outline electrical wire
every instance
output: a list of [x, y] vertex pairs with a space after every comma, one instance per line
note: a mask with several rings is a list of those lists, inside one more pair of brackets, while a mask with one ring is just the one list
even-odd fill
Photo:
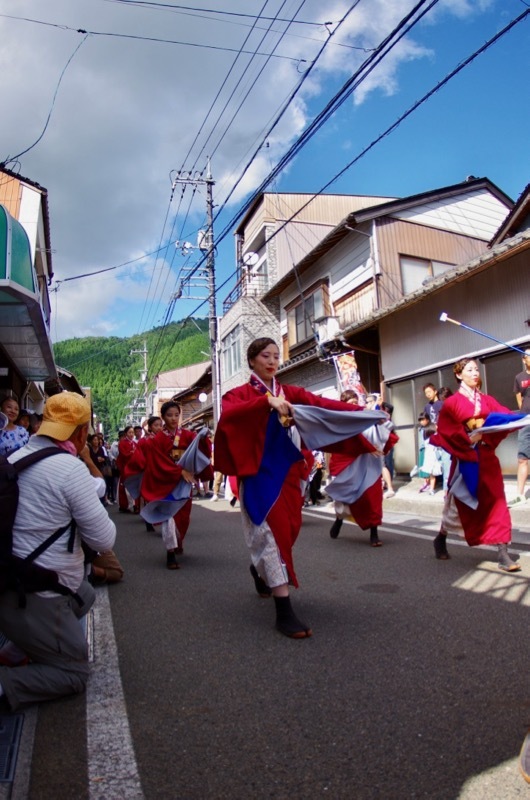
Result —
[[[243, 70], [237, 82], [219, 114], [217, 114], [217, 118], [214, 125], [195, 160], [195, 165], [200, 157], [204, 152], [208, 144], [220, 122], [231, 101], [242, 82], [244, 77], [246, 77], [250, 67], [254, 63], [255, 56], [253, 56]], [[256, 51], [265, 41], [273, 24], [272, 21], [268, 28], [261, 38], [257, 46]], [[233, 117], [225, 128], [225, 136], [233, 121]], [[283, 0], [280, 10], [285, 6], [287, 0]], [[263, 68], [269, 63], [269, 58], [264, 63]], [[267, 0], [262, 7], [262, 11], [268, 3]], [[245, 43], [251, 35], [250, 31], [245, 41]], [[214, 154], [210, 153], [210, 159]]]
[[87, 33], [76, 47], [68, 59], [60, 74], [52, 100], [45, 124], [42, 131], [36, 140], [28, 147], [13, 157], [8, 157], [0, 166], [4, 166], [8, 163], [15, 162], [23, 155], [24, 155], [34, 148], [42, 139], [47, 129], [54, 109], [57, 96], [62, 80], [68, 67], [88, 37]]
[[[82, 28], [75, 28], [67, 25], [51, 23], [44, 21], [31, 18], [4, 14], [0, 14], [0, 17], [53, 27], [63, 30], [75, 32], [86, 36], [115, 38], [165, 44], [170, 44], [188, 47], [225, 52], [239, 52], [237, 48], [233, 48], [219, 45], [214, 45], [155, 37], [151, 37], [143, 35], [89, 30]], [[299, 58], [278, 54], [276, 54], [272, 57], [290, 61], [299, 62]], [[269, 56], [268, 52], [257, 52], [249, 50], [247, 51], [241, 51], [245, 54], [254, 55]]]
[[157, 255], [161, 250], [166, 248], [159, 247], [159, 248], [134, 259], [129, 260], [120, 264], [81, 274], [67, 277], [63, 279], [55, 280], [56, 285], [71, 281], [81, 279], [108, 272], [136, 263], [154, 255]]
[[[454, 77], [507, 33], [530, 14], [530, 8], [509, 23], [477, 50], [462, 62], [434, 87], [415, 103], [390, 126], [344, 167], [337, 173], [294, 214], [279, 227], [266, 241], [270, 241], [294, 219], [300, 211], [307, 207], [313, 199], [321, 194], [338, 179], [380, 141], [392, 132], [411, 114], [445, 85]], [[230, 274], [227, 278], [217, 289], [217, 293], [237, 274], [237, 270]], [[202, 301], [186, 319], [197, 313], [210, 298]], [[223, 234], [223, 238], [228, 234], [229, 226]], [[235, 220], [239, 218], [244, 212], [240, 211]], [[159, 372], [165, 362], [157, 368]], [[222, 237], [217, 237], [218, 245]], [[206, 260], [202, 259], [197, 267]]]
[[[356, 85], [360, 84], [383, 57], [385, 57], [404, 35], [410, 31], [419, 21], [439, 0], [432, 0], [422, 13], [417, 15], [421, 8], [426, 5], [427, 0], [420, 0], [417, 4], [406, 14], [375, 50], [352, 75], [299, 137], [276, 166], [262, 182], [225, 227], [217, 240], [217, 244], [226, 237], [238, 220], [252, 205], [255, 201], [265, 190], [268, 185], [313, 136], [316, 131], [335, 111], [339, 107], [341, 99], [351, 88], [357, 79]], [[238, 181], [221, 204], [214, 217], [214, 223], [222, 212], [239, 181], [241, 181], [253, 162], [249, 160]], [[361, 1], [356, 0], [350, 11]], [[199, 268], [203, 260], [196, 266]], [[368, 69], [366, 75], [362, 73]]]
[[[229, 72], [229, 74], [231, 73], [232, 69], [235, 65], [242, 52], [246, 42], [247, 42], [250, 35], [250, 33], [249, 33], [243, 44], [240, 49], [237, 55]], [[217, 94], [213, 104], [211, 105], [210, 109], [207, 113], [206, 117], [205, 122], [209, 116], [217, 99], [218, 98], [223, 87], [226, 83], [227, 78], [225, 78], [221, 87], [221, 88]], [[183, 223], [182, 224], [181, 231], [184, 229], [189, 211], [191, 207], [191, 201]], [[191, 171], [192, 171], [192, 173], [195, 168], [198, 159], [204, 150], [205, 149], [205, 145], [204, 144], [200, 154], [199, 155], [195, 160], [193, 167]], [[229, 99], [230, 100], [242, 79], [242, 76], [241, 76]], [[196, 141], [197, 141], [198, 135], [197, 135], [194, 140], [191, 147], [189, 152], [191, 152]], [[224, 108], [220, 115], [218, 115], [217, 121], [215, 126], [213, 130], [215, 130], [215, 128], [220, 118], [224, 112]], [[264, 10], [269, 0], [265, 0], [265, 2], [262, 7], [262, 11]], [[178, 210], [173, 225], [173, 231], [175, 226], [175, 225], [178, 214]], [[258, 48], [265, 39], [263, 36], [258, 46]], [[213, 131], [211, 131], [207, 140], [211, 137]], [[154, 299], [153, 297], [152, 308], [154, 307]], [[203, 128], [205, 123], [202, 124], [200, 131]], [[248, 70], [248, 64], [246, 68], [246, 69], [243, 74], [245, 74], [246, 70]], [[226, 102], [225, 107], [226, 109], [228, 102], [227, 104]], [[154, 293], [156, 296], [156, 287], [155, 289], [155, 293]], [[142, 313], [142, 321], [143, 319], [143, 311]], [[285, 1], [282, 6], [282, 8], [285, 3]], [[157, 284], [157, 289], [158, 287], [158, 282]], [[145, 308], [145, 303], [144, 305], [144, 310]], [[174, 303], [171, 305], [174, 306]], [[159, 278], [160, 280], [160, 276], [159, 274]], [[252, 58], [251, 61], [253, 60]], [[173, 264], [173, 259], [172, 262]], [[150, 286], [151, 288], [151, 283]]]
[[[235, 57], [229, 70], [216, 94], [194, 139], [182, 163], [181, 170], [183, 170], [198, 139], [212, 112], [219, 97], [242, 54], [243, 49], [250, 37], [255, 24], [255, 22], [243, 42], [240, 50]], [[265, 8], [269, 0], [265, 0], [261, 8], [260, 14]], [[194, 168], [199, 158], [195, 159]]]
[[514, 27], [525, 19], [530, 13], [530, 7], [513, 20], [464, 60], [410, 107], [391, 125], [387, 128], [359, 153], [355, 158], [350, 161], [337, 173], [316, 193], [289, 219], [284, 222], [269, 238], [267, 242], [273, 238], [318, 196], [323, 193], [376, 145], [401, 125], [408, 117], [479, 56], [487, 50]]
[[[204, 14], [202, 10], [192, 11], [177, 10], [170, 6], [165, 5], [161, 6], [148, 6], [140, 2], [133, 5], [153, 11], [168, 11], [177, 14], [203, 20], [208, 20], [241, 27], [251, 27], [257, 30], [265, 30], [255, 22], [260, 18], [266, 20], [271, 19], [260, 14], [256, 15], [243, 15], [255, 21], [251, 24], [235, 20], [208, 16], [208, 10]], [[325, 28], [330, 33], [329, 28], [337, 23], [333, 21], [321, 22], [314, 22], [296, 20], [295, 24], [312, 25], [318, 28]], [[354, 50], [358, 50], [364, 52], [368, 52], [372, 49], [353, 45], [343, 42], [333, 41], [334, 46]], [[289, 32], [288, 37], [302, 39], [313, 42], [318, 42], [319, 40], [312, 37], [297, 33]], [[117, 3], [121, 3], [123, 0], [101, 0], [104, 2]], [[215, 10], [211, 12], [221, 14], [226, 13]], [[271, 32], [281, 32], [272, 28]], [[237, 12], [231, 12], [240, 16]]]
[[[213, 158], [219, 147], [227, 134], [239, 112], [259, 79], [262, 75], [270, 60], [274, 55], [275, 51], [280, 45], [288, 31], [288, 26], [284, 32], [280, 36], [273, 49], [270, 56], [264, 61], [259, 70], [257, 75], [249, 81], [249, 87], [233, 114], [225, 130], [214, 147], [210, 154], [210, 158]], [[293, 18], [294, 19], [307, 0], [301, 0], [301, 1]]]
[[[414, 18], [419, 9], [426, 4], [427, 0], [420, 0], [406, 15], [376, 49], [353, 74], [306, 128], [280, 160], [276, 166], [262, 182], [240, 211], [236, 219], [247, 211], [255, 200], [315, 134], [320, 128], [336, 111], [366, 77], [397, 44], [439, 0], [432, 0], [420, 15]], [[214, 217], [215, 222], [235, 190], [235, 186], [241, 181], [253, 162], [249, 162], [236, 184], [225, 199]], [[226, 227], [232, 227], [233, 221]]]
[[[235, 183], [221, 205], [221, 210], [215, 214], [214, 221], [218, 217], [220, 212], [224, 208], [235, 191], [240, 184], [264, 143], [271, 135], [283, 117], [289, 107], [300, 91], [303, 85], [320, 59], [335, 34], [345, 22], [354, 9], [358, 6], [361, 0], [356, 0], [345, 13], [337, 25], [334, 31], [323, 44], [316, 56], [294, 90], [287, 99], [262, 138], [260, 142]], [[258, 191], [253, 193], [252, 201], [248, 204], [247, 209], [261, 192]], [[272, 169], [269, 173], [274, 181], [274, 172]], [[242, 210], [238, 216], [244, 213]]]
[[[303, 210], [318, 196], [326, 190], [379, 142], [393, 131], [410, 115], [480, 55], [485, 52], [505, 35], [514, 27], [525, 19], [530, 13], [529, 8], [514, 19], [457, 66], [417, 101], [391, 125], [348, 163], [314, 194], [288, 219], [283, 222], [277, 229], [266, 238], [264, 245], [268, 244], [273, 239]], [[216, 293], [237, 275], [237, 267], [217, 289]], [[198, 311], [204, 304], [205, 300], [192, 314]], [[217, 237], [217, 245], [221, 241], [221, 237]], [[228, 230], [232, 228], [233, 222]]]
[[[288, 22], [289, 20], [276, 17], [266, 17], [261, 14], [257, 15], [241, 12], [234, 12], [216, 9], [202, 8], [192, 7], [169, 3], [152, 2], [149, 0], [106, 0], [109, 2], [132, 6], [155, 7], [163, 9], [174, 9], [199, 12], [211, 13], [226, 16], [230, 16], [246, 18], [257, 20], [261, 19], [267, 21], [275, 20], [281, 22]], [[296, 24], [320, 27], [324, 25], [331, 25], [335, 23], [329, 21], [325, 22], [318, 22], [298, 20]]]

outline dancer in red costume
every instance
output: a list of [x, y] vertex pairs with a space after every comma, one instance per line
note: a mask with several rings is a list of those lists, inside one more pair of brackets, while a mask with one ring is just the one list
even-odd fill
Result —
[[[182, 478], [190, 485], [189, 497], [175, 515], [161, 523], [162, 535], [166, 550], [166, 564], [169, 569], [175, 570], [180, 568], [175, 556], [183, 551], [183, 541], [188, 530], [192, 506], [191, 489], [196, 480], [196, 476], [181, 467], [177, 462], [187, 448], [194, 440], [197, 434], [181, 427], [181, 407], [174, 401], [168, 401], [162, 405], [161, 412], [164, 428], [153, 436], [145, 439], [144, 444], [137, 449], [127, 468], [127, 478], [142, 473], [140, 495], [148, 503], [164, 500], [170, 493]], [[208, 437], [201, 440], [200, 449], [210, 459], [210, 445]], [[210, 466], [207, 473], [201, 473], [201, 478], [208, 481], [213, 473]]]
[[135, 451], [137, 443], [134, 437], [134, 430], [133, 426], [126, 426], [123, 437], [119, 440], [118, 447], [118, 456], [116, 460], [116, 464], [119, 471], [118, 498], [120, 512], [125, 513], [129, 511], [129, 499], [126, 492], [124, 484], [125, 471], [127, 466]]
[[[445, 541], [449, 532], [464, 533], [467, 542], [471, 547], [482, 544], [497, 545], [499, 553], [498, 565], [501, 570], [512, 572], [520, 570], [520, 566], [509, 557], [507, 547], [511, 540], [511, 520], [506, 501], [500, 464], [495, 452], [496, 447], [506, 437], [507, 433], [484, 434], [481, 429], [488, 414], [493, 412], [510, 413], [508, 409], [499, 404], [494, 398], [479, 391], [481, 381], [479, 369], [475, 360], [466, 358], [455, 363], [453, 370], [459, 386], [459, 391], [446, 399], [440, 411], [437, 426], [437, 433], [431, 437], [431, 443], [444, 448], [452, 457], [448, 494], [445, 501], [440, 532], [434, 541], [435, 557], [444, 560], [450, 558]], [[478, 470], [478, 482], [475, 491], [467, 492], [466, 485], [471, 482], [464, 480], [470, 469]], [[459, 486], [465, 491], [462, 495]]]
[[[362, 493], [356, 492], [357, 486], [351, 486], [357, 497], [351, 502], [347, 502], [347, 498], [342, 502], [335, 502], [336, 518], [330, 529], [330, 535], [333, 540], [337, 538], [343, 523], [343, 519], [349, 516], [357, 523], [362, 530], [370, 529], [370, 543], [372, 547], [380, 547], [382, 543], [378, 535], [378, 526], [382, 523], [383, 511], [383, 496], [382, 469], [384, 464], [383, 457], [398, 442], [398, 437], [388, 426], [387, 422], [380, 425], [373, 426], [363, 433], [363, 437], [366, 441], [367, 453], [362, 454], [366, 466], [364, 470], [365, 475], [371, 474], [372, 478]], [[335, 453], [331, 457], [329, 464], [329, 472], [332, 477], [338, 476], [355, 461], [356, 457]], [[341, 401], [351, 404], [357, 411], [363, 408], [356, 404], [357, 394], [351, 390], [346, 390], [341, 395]]]
[[[310, 627], [296, 616], [291, 606], [289, 595], [289, 584], [297, 587], [298, 583], [293, 564], [292, 549], [301, 527], [304, 487], [309, 473], [311, 454], [302, 445], [296, 427], [283, 428], [274, 440], [270, 437], [279, 416], [283, 424], [290, 425], [294, 405], [314, 406], [341, 411], [351, 411], [352, 407], [340, 402], [319, 397], [299, 387], [279, 384], [275, 377], [280, 362], [279, 349], [271, 338], [261, 338], [252, 342], [247, 351], [247, 361], [252, 372], [249, 382], [226, 393], [222, 401], [222, 411], [215, 435], [214, 452], [215, 469], [226, 475], [237, 475], [243, 528], [252, 559], [251, 571], [258, 594], [263, 597], [273, 595], [276, 607], [276, 629], [290, 638], [306, 638], [312, 635]], [[276, 481], [277, 492], [271, 494], [271, 505], [262, 521], [252, 521], [252, 500], [268, 492], [269, 486]], [[360, 436], [349, 446], [359, 452], [368, 449]], [[252, 493], [256, 476], [259, 484], [257, 492]], [[262, 472], [266, 461], [268, 473]]]
[[[144, 434], [137, 442], [137, 446], [134, 459], [135, 463], [143, 464], [142, 469], [145, 469], [145, 456], [142, 451], [148, 446], [149, 442], [157, 433], [163, 429], [163, 421], [159, 416], [153, 415], [143, 424]], [[152, 524], [146, 521], [145, 523], [147, 532], [154, 532], [155, 528]], [[140, 510], [145, 504], [145, 498], [140, 497], [139, 502]]]

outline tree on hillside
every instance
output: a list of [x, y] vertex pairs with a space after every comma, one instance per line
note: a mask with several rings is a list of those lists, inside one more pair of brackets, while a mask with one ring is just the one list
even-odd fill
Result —
[[200, 319], [191, 321], [171, 323], [164, 327], [155, 328], [139, 336], [121, 338], [117, 337], [92, 337], [76, 338], [59, 342], [54, 345], [55, 363], [74, 374], [81, 386], [91, 388], [94, 411], [106, 431], [116, 431], [123, 422], [131, 396], [127, 391], [140, 376], [140, 372], [143, 368], [143, 361], [136, 355], [131, 355], [131, 350], [141, 350], [145, 341], [147, 352], [148, 381], [153, 388], [157, 374], [204, 361], [204, 352], [209, 351], [208, 319]]

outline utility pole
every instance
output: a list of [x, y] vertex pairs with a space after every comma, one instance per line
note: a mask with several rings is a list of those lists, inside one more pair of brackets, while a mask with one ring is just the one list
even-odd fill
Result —
[[137, 396], [133, 401], [132, 405], [127, 406], [133, 410], [132, 416], [133, 420], [133, 424], [140, 424], [142, 411], [145, 417], [147, 406], [147, 393], [148, 387], [147, 378], [148, 374], [147, 363], [147, 357], [148, 353], [146, 341], [144, 339], [143, 350], [131, 350], [129, 356], [139, 354], [143, 356], [143, 369], [139, 369], [141, 380], [139, 381], [134, 381], [135, 386], [143, 386], [143, 397], [138, 397], [139, 390], [135, 389], [129, 390], [130, 391], [136, 392]]
[[[206, 199], [207, 227], [199, 241], [196, 247], [206, 253], [206, 272], [209, 309], [209, 334], [212, 370], [212, 390], [214, 425], [216, 427], [220, 414], [220, 402], [221, 392], [218, 332], [216, 308], [215, 255], [213, 223], [213, 187], [215, 183], [211, 173], [210, 159], [208, 158], [206, 177], [194, 175], [188, 172], [178, 172], [173, 180], [173, 188], [178, 184], [204, 185], [206, 189]], [[182, 296], [185, 282], [189, 286], [201, 286], [201, 275], [199, 270], [192, 269], [189, 276], [183, 279], [175, 294], [174, 300]], [[190, 242], [181, 243], [177, 242], [176, 246], [181, 246], [184, 253], [196, 249]], [[191, 298], [189, 294], [185, 297]], [[194, 278], [195, 282], [191, 283]]]

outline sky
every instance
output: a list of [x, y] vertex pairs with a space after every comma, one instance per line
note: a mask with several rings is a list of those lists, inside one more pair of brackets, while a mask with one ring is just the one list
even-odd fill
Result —
[[[170, 302], [189, 270], [200, 259], [200, 251], [174, 243], [196, 244], [206, 220], [206, 185], [172, 185], [179, 170], [204, 176], [209, 155], [214, 186], [217, 296], [217, 314], [234, 284], [236, 267], [233, 231], [240, 208], [320, 111], [377, 46], [417, 4], [411, 0], [222, 0], [188, 0], [188, 7], [164, 0], [155, 3], [121, 0], [0, 0], [0, 109], [0, 163], [48, 189], [53, 270], [51, 335], [54, 341], [83, 336], [131, 336], [168, 321], [209, 315], [205, 288], [185, 286], [181, 299]], [[467, 176], [487, 177], [515, 201], [530, 180], [528, 152], [530, 16], [470, 63], [361, 158], [359, 154], [449, 73], [530, 6], [523, 0], [439, 0], [390, 52], [278, 176], [267, 191], [318, 193], [353, 160], [355, 164], [326, 188], [330, 192], [402, 197], [464, 181]], [[287, 108], [270, 135], [266, 133], [282, 107]]]

